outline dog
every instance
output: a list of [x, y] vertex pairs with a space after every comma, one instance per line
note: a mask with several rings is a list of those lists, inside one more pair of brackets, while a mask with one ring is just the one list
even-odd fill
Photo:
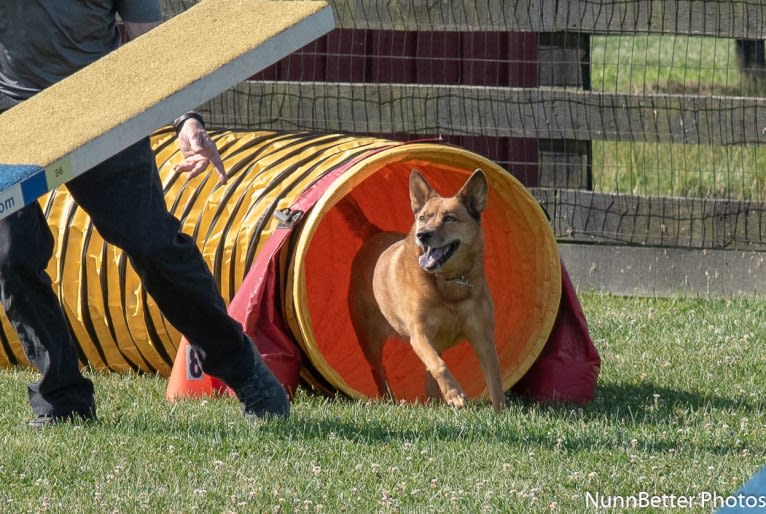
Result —
[[456, 408], [465, 407], [467, 400], [465, 393], [439, 354], [463, 340], [468, 340], [478, 358], [494, 410], [502, 411], [505, 401], [494, 337], [494, 309], [484, 271], [481, 214], [487, 205], [488, 182], [483, 170], [477, 169], [453, 197], [440, 197], [418, 170], [412, 170], [409, 181], [409, 192], [414, 222], [408, 234], [383, 231], [368, 220], [355, 200], [349, 194], [337, 204], [344, 221], [364, 242], [352, 262], [348, 301], [352, 324], [381, 396], [393, 398], [382, 360], [384, 342], [391, 336], [408, 342], [427, 370], [425, 389], [428, 398], [439, 399]]

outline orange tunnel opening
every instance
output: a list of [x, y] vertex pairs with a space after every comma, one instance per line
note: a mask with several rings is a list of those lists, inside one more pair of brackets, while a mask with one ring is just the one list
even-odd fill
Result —
[[[529, 368], [538, 356], [550, 333], [557, 311], [560, 294], [560, 264], [556, 245], [547, 220], [534, 198], [516, 179], [493, 163], [459, 148], [441, 145], [411, 144], [377, 154], [355, 166], [343, 175], [323, 197], [307, 219], [296, 246], [288, 282], [288, 321], [314, 367], [333, 387], [354, 398], [378, 397], [377, 389], [352, 327], [347, 302], [351, 263], [362, 242], [351, 232], [334, 206], [345, 194], [353, 196], [370, 221], [384, 229], [407, 233], [413, 220], [409, 205], [408, 179], [412, 168], [418, 168], [441, 196], [452, 196], [476, 168], [484, 168], [490, 183], [489, 202], [482, 219], [485, 239], [485, 269], [496, 311], [496, 341], [505, 389], [510, 388]], [[419, 401], [424, 399], [425, 369], [407, 343], [391, 340], [384, 347], [384, 361], [394, 395], [398, 400]], [[479, 397], [485, 393], [485, 384], [475, 355], [467, 342], [462, 342], [442, 355], [469, 397]]]

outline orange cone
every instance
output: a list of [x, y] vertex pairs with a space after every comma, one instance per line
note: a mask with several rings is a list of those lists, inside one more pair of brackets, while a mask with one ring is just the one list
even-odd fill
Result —
[[203, 372], [197, 353], [184, 337], [182, 337], [168, 382], [166, 390], [166, 400], [171, 401], [186, 398], [196, 398], [224, 394], [228, 388], [222, 381]]

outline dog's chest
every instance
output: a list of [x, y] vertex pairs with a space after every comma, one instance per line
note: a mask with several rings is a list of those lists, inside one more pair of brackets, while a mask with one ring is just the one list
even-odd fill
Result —
[[475, 321], [476, 313], [476, 306], [474, 300], [468, 300], [457, 302], [432, 302], [423, 313], [425, 326], [433, 346], [438, 350], [442, 350], [452, 347], [466, 337], [466, 327]]

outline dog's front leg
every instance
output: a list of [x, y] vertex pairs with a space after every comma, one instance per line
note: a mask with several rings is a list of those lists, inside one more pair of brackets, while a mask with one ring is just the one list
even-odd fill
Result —
[[500, 412], [505, 406], [505, 397], [502, 384], [500, 366], [496, 348], [491, 336], [492, 333], [490, 329], [489, 334], [481, 333], [471, 334], [469, 338], [470, 343], [476, 353], [489, 395], [495, 410]]
[[454, 376], [428, 340], [426, 336], [422, 334], [416, 334], [411, 337], [411, 345], [416, 354], [426, 367], [426, 370], [437, 384], [446, 403], [452, 407], [459, 408], [464, 407], [466, 403], [466, 395]]
[[491, 341], [482, 345], [482, 349], [476, 348], [476, 352], [479, 359], [480, 365], [494, 409], [499, 412], [505, 408], [505, 397], [502, 385], [499, 362], [496, 350]]

